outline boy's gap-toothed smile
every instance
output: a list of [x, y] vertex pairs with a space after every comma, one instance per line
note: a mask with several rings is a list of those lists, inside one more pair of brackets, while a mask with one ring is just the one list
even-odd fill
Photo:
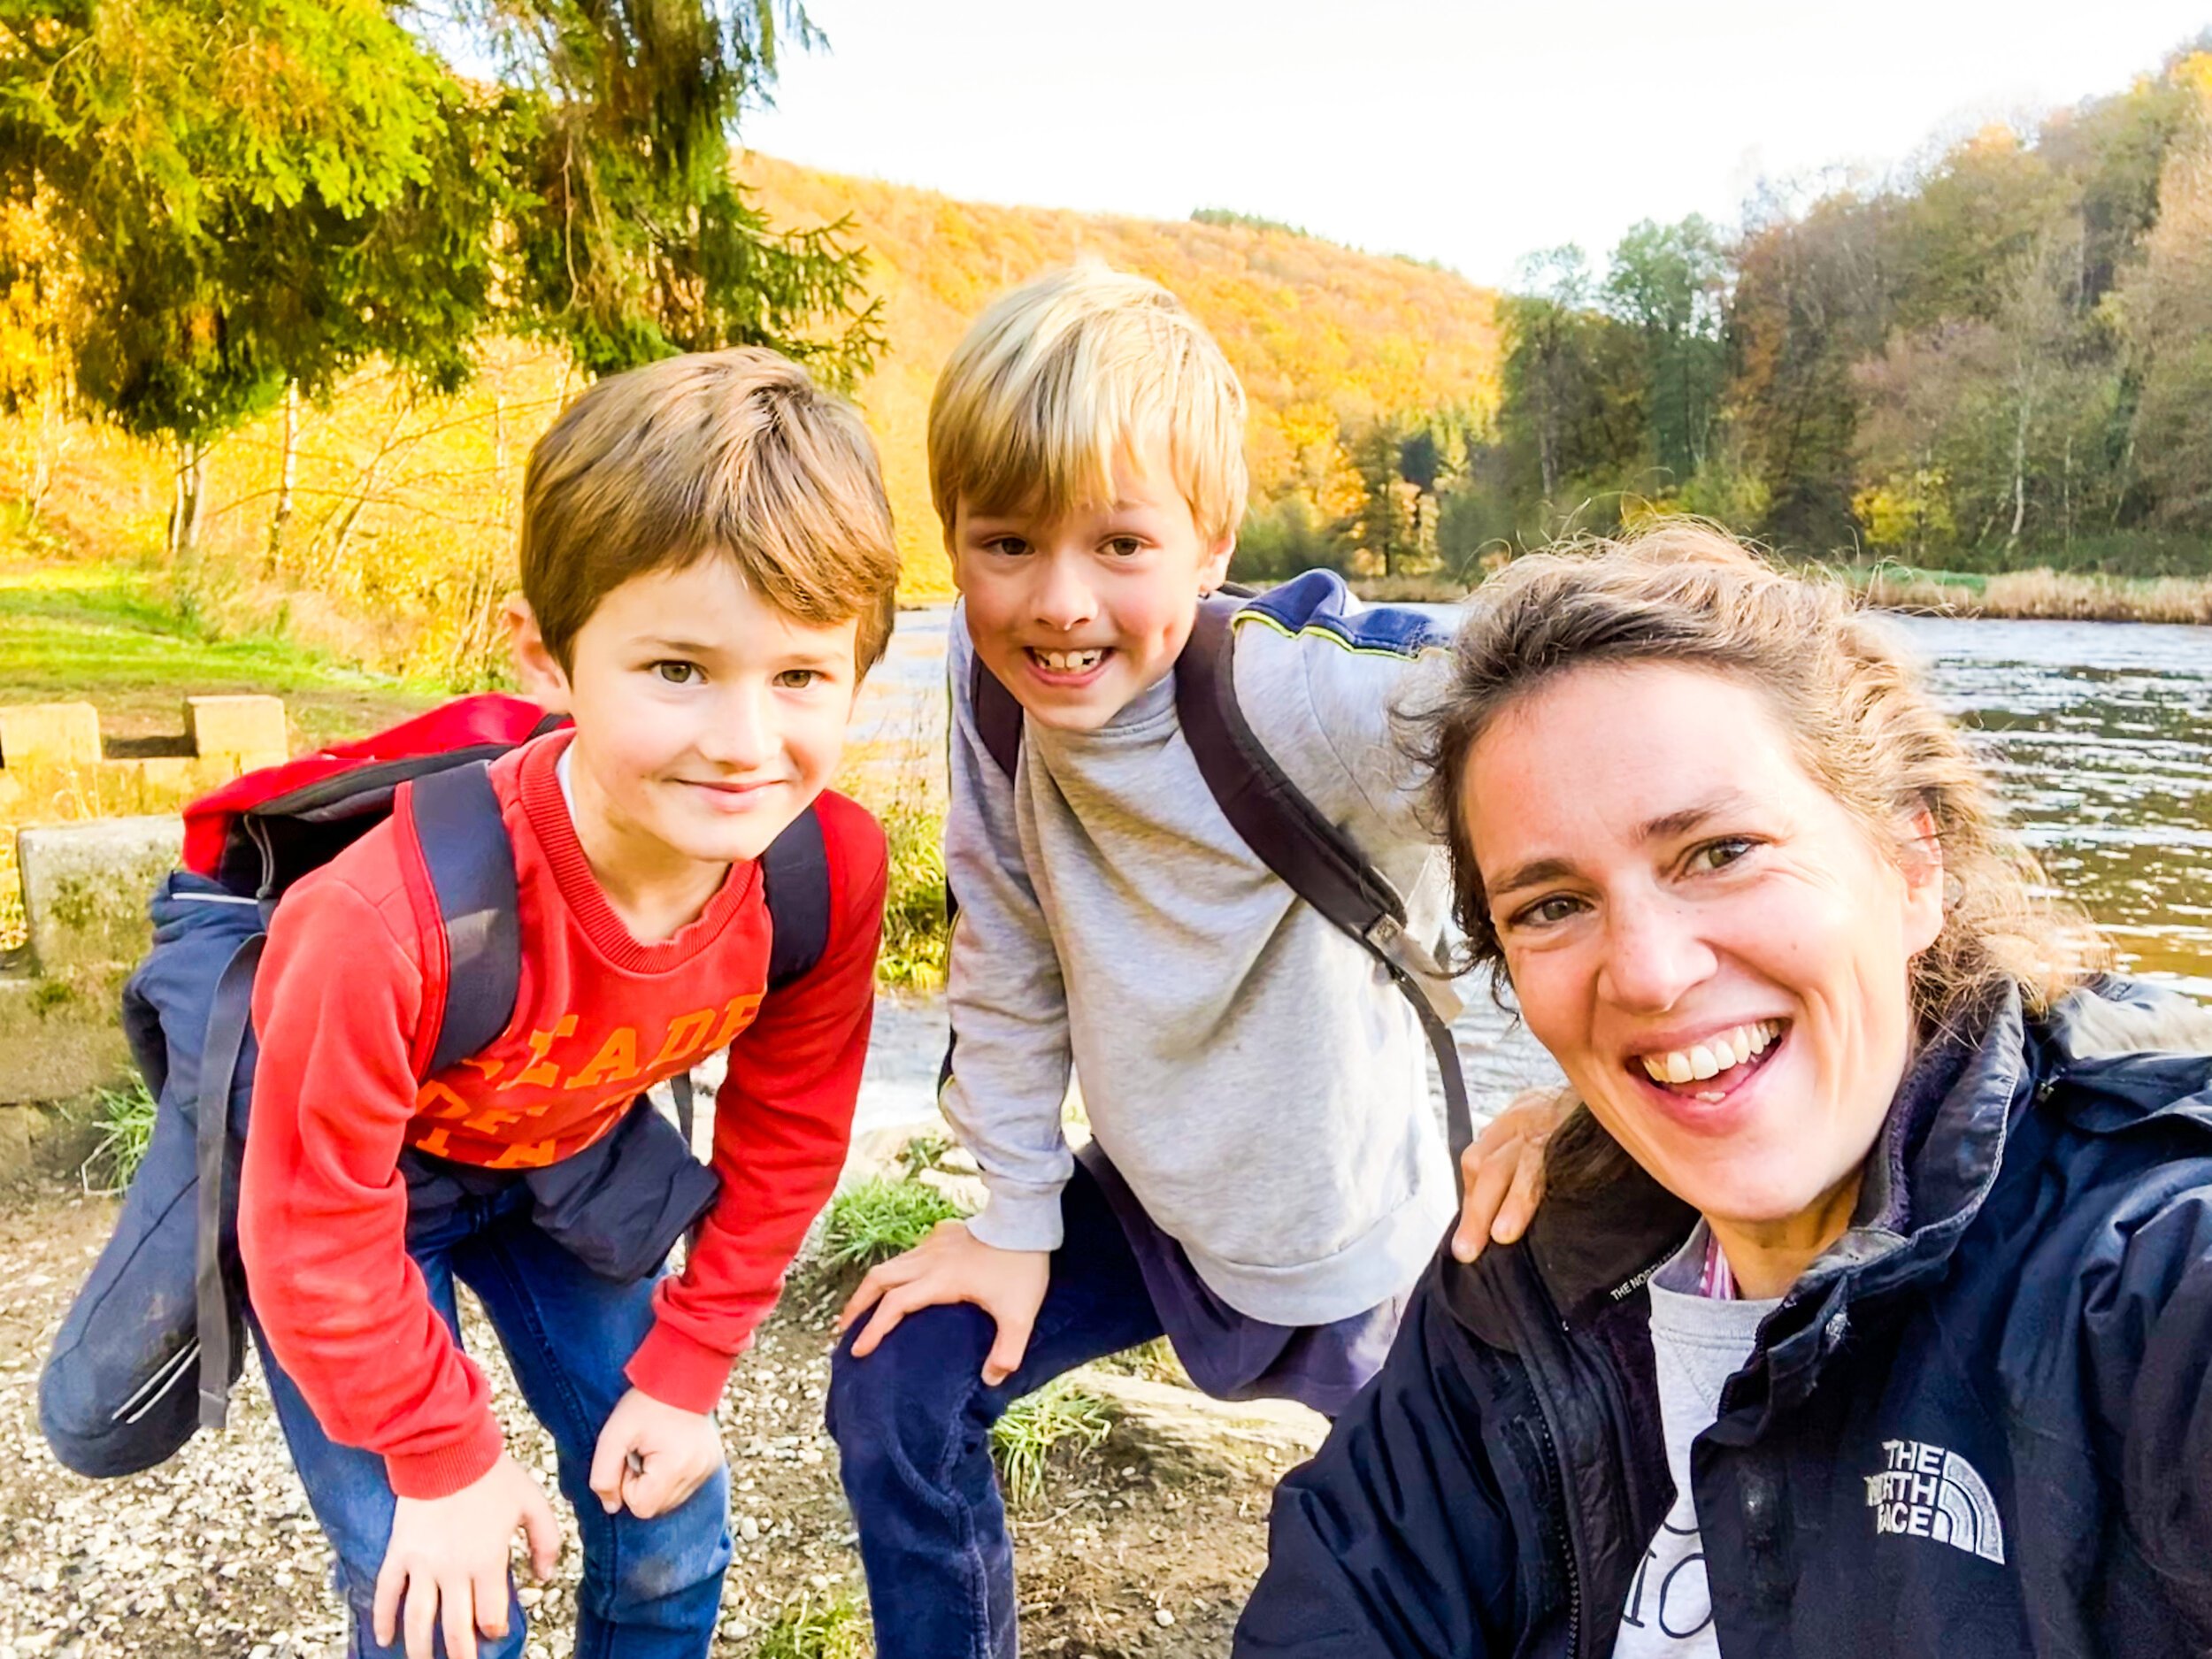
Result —
[[1033, 663], [1052, 673], [1082, 673], [1098, 666], [1110, 652], [1110, 648], [1091, 648], [1084, 649], [1056, 650], [1032, 647], [1025, 649]]

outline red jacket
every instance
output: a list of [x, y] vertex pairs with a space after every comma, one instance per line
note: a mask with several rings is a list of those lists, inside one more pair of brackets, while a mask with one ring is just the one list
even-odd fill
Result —
[[738, 865], [702, 915], [667, 941], [644, 945], [631, 937], [592, 878], [554, 771], [567, 732], [531, 741], [490, 768], [517, 864], [522, 964], [515, 1015], [506, 1033], [476, 1056], [425, 1080], [430, 1041], [419, 1012], [442, 1003], [442, 950], [423, 944], [435, 911], [419, 856], [387, 823], [291, 889], [275, 915], [253, 1005], [260, 1048], [242, 1188], [240, 1238], [255, 1308], [272, 1348], [332, 1439], [381, 1454], [396, 1493], [425, 1499], [454, 1493], [489, 1470], [503, 1444], [482, 1375], [451, 1340], [404, 1245], [408, 1194], [396, 1164], [403, 1147], [488, 1168], [526, 1168], [565, 1157], [611, 1127], [641, 1091], [727, 1046], [730, 1069], [715, 1103], [713, 1166], [723, 1185], [681, 1274], [657, 1287], [655, 1325], [626, 1368], [631, 1383], [660, 1401], [697, 1412], [710, 1409], [841, 1168], [867, 1045], [887, 867], [882, 831], [861, 807], [832, 793], [818, 801], [829, 872], [831, 919], [822, 959], [809, 975], [764, 1003], [771, 930], [757, 866]]

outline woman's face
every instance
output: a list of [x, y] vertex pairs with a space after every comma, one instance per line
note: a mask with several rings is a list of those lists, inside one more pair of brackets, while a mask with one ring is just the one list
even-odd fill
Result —
[[1847, 1204], [1906, 1064], [1912, 1038], [1908, 964], [1941, 928], [1941, 872], [1925, 818], [1897, 826], [1901, 852], [1878, 845], [1859, 820], [1801, 768], [1767, 698], [1735, 679], [1702, 669], [1655, 663], [1571, 670], [1508, 708], [1475, 744], [1465, 775], [1465, 818], [1514, 989], [1527, 1022], [1602, 1125], [1660, 1183], [1709, 1217], [1761, 1228]]

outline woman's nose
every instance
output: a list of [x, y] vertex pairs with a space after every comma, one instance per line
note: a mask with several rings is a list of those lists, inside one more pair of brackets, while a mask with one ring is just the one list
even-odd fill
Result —
[[1642, 896], [1610, 904], [1600, 984], [1601, 993], [1617, 1007], [1641, 1013], [1663, 1012], [1676, 1006], [1686, 993], [1712, 975], [1718, 957], [1698, 927], [1694, 910], [1660, 896]]

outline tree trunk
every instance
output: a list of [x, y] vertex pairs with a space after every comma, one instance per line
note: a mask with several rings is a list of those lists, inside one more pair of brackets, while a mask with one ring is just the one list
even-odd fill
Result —
[[2016, 545], [2024, 527], [2025, 505], [2025, 467], [2027, 439], [2032, 408], [2032, 396], [2024, 396], [2021, 401], [2016, 427], [2013, 457], [2014, 487], [2014, 511], [2008, 540], [2008, 545]]
[[175, 480], [175, 491], [169, 526], [168, 550], [173, 560], [187, 558], [195, 551], [204, 515], [206, 488], [205, 467], [207, 444], [196, 439], [180, 439], [177, 449], [178, 461]]
[[282, 445], [278, 496], [269, 527], [264, 572], [273, 576], [280, 564], [284, 536], [294, 511], [297, 454], [298, 422], [298, 394], [296, 382], [288, 382], [283, 404]]

